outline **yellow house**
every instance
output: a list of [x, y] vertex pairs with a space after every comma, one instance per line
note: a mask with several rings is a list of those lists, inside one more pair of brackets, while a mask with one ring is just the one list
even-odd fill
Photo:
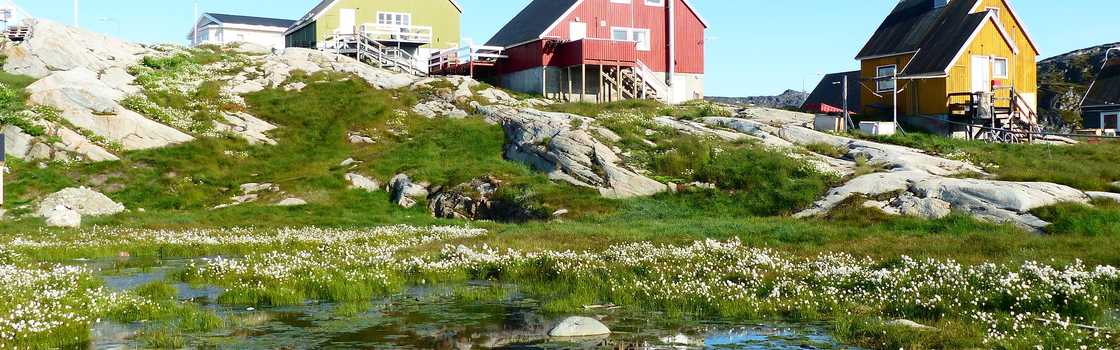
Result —
[[286, 47], [318, 48], [332, 36], [361, 34], [388, 46], [404, 49], [414, 56], [423, 58], [423, 66], [427, 64], [426, 58], [433, 52], [460, 47], [460, 19], [463, 10], [457, 0], [323, 0], [285, 32]]
[[1036, 118], [1038, 88], [1036, 58], [1039, 54], [1038, 48], [1008, 0], [902, 0], [884, 21], [855, 59], [861, 61], [861, 107], [865, 115], [883, 117], [896, 115], [905, 116], [934, 116], [944, 119], [964, 119], [975, 110], [978, 93], [995, 93], [995, 106], [1025, 119]]

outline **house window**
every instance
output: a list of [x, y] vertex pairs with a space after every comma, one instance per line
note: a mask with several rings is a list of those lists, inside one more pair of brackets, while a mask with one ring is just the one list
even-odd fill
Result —
[[411, 26], [411, 14], [407, 13], [379, 12], [378, 13], [378, 18], [377, 23], [381, 25], [409, 26]]
[[896, 74], [897, 66], [895, 65], [877, 66], [876, 81], [877, 92], [887, 92], [894, 91], [895, 85], [894, 75]]
[[664, 6], [664, 4], [665, 0], [645, 0], [645, 4], [651, 6]]
[[1109, 130], [1116, 130], [1120, 131], [1120, 113], [1113, 112], [1115, 113], [1101, 113], [1101, 123], [1102, 129]]
[[993, 57], [992, 62], [992, 74], [993, 78], [998, 79], [1009, 79], [1009, 60], [1006, 58]]
[[651, 51], [651, 46], [650, 39], [651, 31], [648, 29], [630, 28], [614, 27], [612, 30], [612, 40], [617, 41], [626, 41], [635, 42], [637, 50], [644, 51]]

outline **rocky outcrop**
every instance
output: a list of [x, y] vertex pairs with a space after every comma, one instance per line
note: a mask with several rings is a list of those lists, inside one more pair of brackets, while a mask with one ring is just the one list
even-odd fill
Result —
[[460, 109], [452, 103], [442, 100], [432, 100], [427, 102], [419, 103], [413, 106], [412, 111], [424, 117], [431, 119], [439, 117], [446, 117], [456, 119], [461, 119], [467, 117], [468, 113]]
[[1120, 193], [1104, 192], [1086, 192], [1087, 195], [1094, 200], [1111, 201], [1115, 202], [1120, 203]]
[[118, 77], [120, 72], [139, 61], [148, 51], [142, 47], [103, 35], [71, 27], [45, 19], [34, 19], [27, 23], [34, 27], [34, 35], [27, 41], [19, 45], [5, 45], [2, 53], [6, 56], [4, 71], [11, 73], [31, 76], [37, 78], [44, 78], [57, 71], [64, 71], [80, 68], [99, 73], [112, 72]]
[[983, 170], [967, 162], [947, 159], [930, 155], [920, 150], [906, 147], [853, 139], [824, 133], [799, 126], [788, 125], [781, 128], [779, 137], [801, 146], [808, 146], [814, 144], [822, 144], [846, 150], [846, 158], [853, 160], [858, 159], [863, 159], [869, 164], [879, 164], [890, 170], [897, 171], [921, 171], [940, 176], [949, 176], [964, 173], [971, 173], [982, 174]]
[[331, 71], [354, 74], [374, 87], [381, 89], [392, 89], [410, 86], [416, 80], [414, 76], [373, 67], [352, 58], [328, 52], [301, 48], [286, 48], [281, 54], [263, 56], [258, 59], [259, 68], [250, 68], [232, 78], [229, 83], [229, 91], [235, 94], [243, 94], [259, 91], [269, 87], [279, 86], [289, 79], [294, 71], [300, 71], [311, 74], [323, 71]]
[[674, 119], [670, 117], [658, 117], [653, 119], [657, 125], [673, 129], [680, 133], [706, 137], [713, 137], [725, 141], [736, 141], [748, 138], [748, 134], [743, 133], [711, 128], [704, 124], [690, 121]]
[[119, 158], [93, 142], [70, 129], [40, 119], [35, 123], [45, 129], [45, 136], [35, 137], [12, 125], [0, 126], [0, 130], [6, 138], [5, 153], [14, 157], [32, 160], [41, 160], [67, 162], [76, 160], [99, 161], [119, 160]]
[[243, 112], [235, 113], [223, 113], [224, 122], [214, 121], [215, 130], [228, 132], [244, 139], [251, 144], [260, 144], [277, 145], [275, 141], [265, 134], [277, 127], [265, 121]]
[[999, 223], [1012, 223], [1024, 228], [1037, 231], [1050, 224], [1029, 213], [1034, 209], [1066, 202], [1088, 203], [1089, 197], [1085, 193], [1067, 186], [1048, 183], [1011, 182], [975, 179], [961, 179], [938, 176], [921, 171], [913, 170], [864, 175], [832, 190], [811, 208], [796, 215], [798, 218], [825, 214], [853, 196], [874, 197], [891, 197], [882, 208], [885, 212], [934, 219], [947, 216], [953, 211], [965, 213], [983, 220]]
[[36, 104], [54, 107], [62, 111], [61, 117], [76, 127], [88, 130], [113, 142], [119, 143], [124, 150], [150, 149], [193, 140], [191, 136], [170, 127], [148, 119], [139, 114], [124, 108], [117, 102], [126, 97], [124, 93], [110, 87], [98, 79], [96, 73], [80, 67], [68, 71], [56, 72], [28, 87], [29, 101]]
[[37, 216], [47, 218], [55, 213], [57, 207], [64, 207], [74, 211], [80, 215], [85, 216], [100, 216], [117, 214], [124, 211], [125, 207], [102, 194], [87, 188], [82, 187], [80, 188], [68, 188], [49, 195], [41, 201], [36, 212]]
[[668, 190], [665, 185], [642, 175], [627, 167], [615, 151], [592, 136], [591, 119], [570, 114], [544, 112], [528, 108], [522, 109], [503, 106], [481, 106], [478, 111], [490, 122], [502, 125], [508, 138], [504, 157], [527, 164], [539, 171], [546, 172], [554, 180], [567, 182], [579, 186], [599, 189], [600, 194], [609, 198], [626, 198], [651, 195]]
[[308, 204], [304, 199], [298, 198], [293, 197], [291, 198], [287, 198], [280, 201], [276, 203], [276, 206], [284, 207], [288, 207], [303, 206]]
[[599, 321], [593, 318], [573, 316], [563, 320], [547, 334], [551, 337], [587, 337], [602, 336], [611, 334], [611, 330]]
[[549, 215], [537, 212], [513, 202], [494, 196], [503, 183], [498, 179], [491, 176], [486, 176], [449, 189], [442, 189], [431, 195], [428, 200], [429, 208], [435, 217], [450, 219], [487, 220], [502, 222], [523, 222], [547, 219]]

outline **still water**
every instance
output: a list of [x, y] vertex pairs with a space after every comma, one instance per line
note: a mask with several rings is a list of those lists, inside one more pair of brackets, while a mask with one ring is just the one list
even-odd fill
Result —
[[[187, 335], [188, 348], [250, 349], [650, 349], [855, 349], [837, 343], [828, 333], [828, 324], [737, 323], [714, 320], [685, 320], [654, 312], [644, 312], [623, 307], [610, 309], [594, 309], [580, 315], [598, 318], [614, 332], [608, 337], [577, 339], [548, 338], [548, 331], [568, 314], [550, 314], [542, 310], [540, 302], [516, 292], [516, 286], [477, 282], [463, 286], [412, 287], [399, 295], [358, 304], [308, 303], [302, 306], [260, 309], [220, 306], [215, 301], [223, 291], [217, 287], [176, 284], [180, 299], [188, 300], [213, 309], [228, 322], [225, 328], [205, 334]], [[94, 326], [90, 349], [141, 349], [147, 346], [135, 336], [145, 325], [102, 322]], [[120, 270], [103, 276], [108, 287], [120, 290], [131, 289], [153, 281], [164, 280], [186, 262], [170, 262], [154, 268]], [[455, 287], [459, 290], [476, 288], [483, 293], [496, 287], [509, 291], [498, 297], [476, 301], [454, 296]]]

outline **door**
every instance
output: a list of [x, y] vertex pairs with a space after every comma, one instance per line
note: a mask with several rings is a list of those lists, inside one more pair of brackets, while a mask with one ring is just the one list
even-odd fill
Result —
[[972, 72], [972, 92], [991, 92], [991, 58], [987, 56], [973, 56], [971, 60]]
[[580, 40], [586, 38], [588, 29], [587, 23], [583, 22], [571, 22], [570, 27], [570, 40]]
[[356, 9], [349, 9], [345, 8], [340, 10], [339, 18], [339, 26], [338, 30], [340, 34], [354, 34], [356, 25]]

